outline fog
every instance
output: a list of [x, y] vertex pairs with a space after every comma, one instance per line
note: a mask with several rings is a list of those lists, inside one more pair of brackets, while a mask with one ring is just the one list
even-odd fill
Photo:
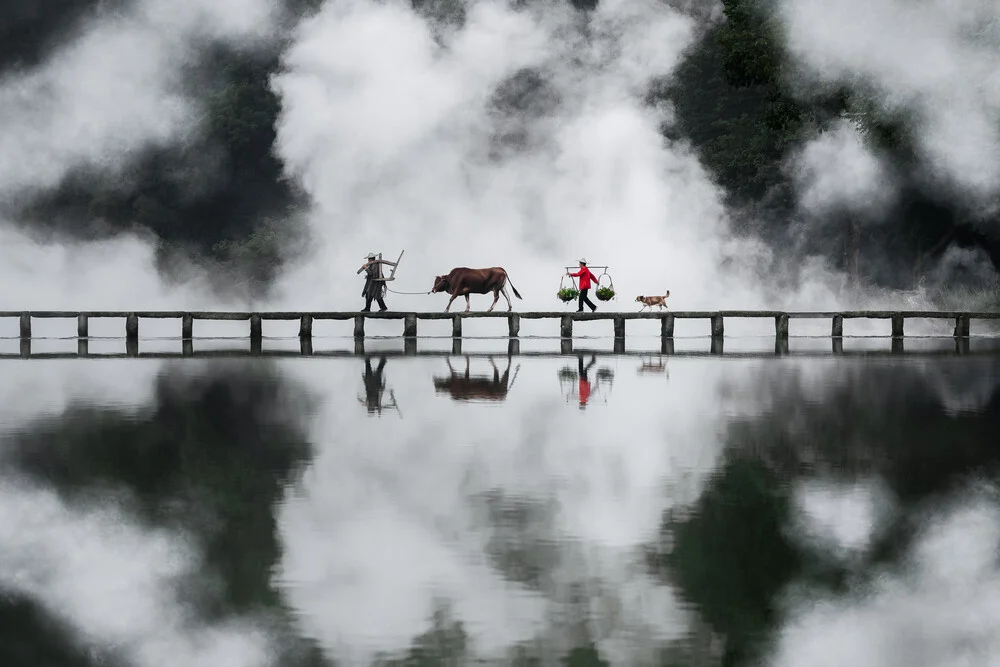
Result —
[[[214, 41], [251, 49], [275, 38], [280, 12], [270, 0], [138, 0], [121, 7], [108, 7], [89, 16], [37, 67], [10, 70], [0, 77], [0, 222], [0, 309], [65, 309], [194, 308], [228, 304], [212, 294], [194, 266], [183, 268], [179, 285], [163, 281], [154, 262], [155, 241], [146, 235], [125, 233], [107, 241], [89, 242], [29, 233], [17, 218], [18, 206], [37, 192], [60, 185], [69, 173], [81, 170], [127, 189], [133, 163], [144, 149], [187, 144], [200, 133], [203, 113], [184, 86], [199, 49]], [[186, 174], [177, 174], [195, 184], [205, 180], [212, 167], [211, 156], [190, 156]], [[95, 220], [77, 222], [84, 229]]]
[[[671, 294], [670, 305], [676, 309], [833, 306], [837, 278], [818, 265], [803, 273], [799, 290], [780, 291], [762, 276], [771, 254], [762, 244], [732, 235], [720, 192], [685, 142], [663, 140], [660, 127], [674, 123], [670, 105], [651, 107], [643, 101], [648, 85], [670, 75], [698, 34], [696, 20], [662, 2], [603, 2], [584, 16], [567, 5], [531, 5], [519, 12], [499, 2], [470, 2], [461, 26], [433, 24], [402, 4], [326, 3], [315, 17], [302, 22], [283, 60], [287, 71], [273, 79], [283, 105], [277, 147], [289, 173], [300, 181], [313, 200], [314, 256], [288, 271], [275, 302], [297, 308], [355, 308], [361, 283], [351, 277], [369, 250], [393, 259], [406, 249], [393, 290], [422, 293], [430, 290], [434, 276], [457, 266], [503, 266], [524, 298], [515, 308], [549, 310], [563, 307], [555, 298], [563, 272], [582, 256], [592, 265], [609, 265], [616, 290], [631, 302], [636, 294]], [[442, 309], [444, 297], [388, 294], [393, 309]]]
[[789, 52], [798, 65], [799, 85], [807, 89], [816, 85], [848, 84], [868, 93], [879, 110], [904, 114], [910, 120], [928, 186], [949, 190], [971, 206], [986, 212], [995, 209], [995, 197], [1000, 189], [1000, 161], [997, 156], [1000, 128], [996, 123], [1000, 110], [1000, 35], [998, 31], [1000, 8], [989, 0], [927, 0], [913, 3], [901, 0], [845, 0], [833, 3], [820, 0], [781, 0], [779, 5]]

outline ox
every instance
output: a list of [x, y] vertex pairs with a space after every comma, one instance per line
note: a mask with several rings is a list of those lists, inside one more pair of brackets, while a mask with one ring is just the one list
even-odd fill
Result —
[[[506, 399], [509, 388], [514, 384], [513, 380], [509, 381], [511, 361], [508, 356], [506, 371], [501, 376], [493, 358], [489, 359], [493, 369], [493, 376], [470, 376], [470, 359], [466, 355], [466, 367], [464, 376], [454, 370], [449, 359], [447, 362], [450, 373], [448, 377], [434, 377], [433, 382], [437, 393], [448, 393], [453, 400], [460, 401], [484, 400], [489, 401], [502, 401]], [[517, 374], [515, 370], [515, 380]]]
[[465, 312], [469, 312], [470, 308], [469, 294], [473, 293], [480, 294], [494, 293], [494, 301], [487, 312], [491, 312], [497, 303], [501, 292], [508, 302], [508, 311], [512, 311], [512, 304], [505, 285], [509, 284], [514, 294], [518, 299], [522, 298], [509, 279], [505, 269], [498, 267], [479, 269], [473, 269], [465, 267], [453, 268], [447, 275], [436, 276], [431, 293], [445, 292], [450, 293], [451, 297], [444, 312], [448, 312], [453, 301], [459, 296], [464, 296], [466, 300], [466, 307]]

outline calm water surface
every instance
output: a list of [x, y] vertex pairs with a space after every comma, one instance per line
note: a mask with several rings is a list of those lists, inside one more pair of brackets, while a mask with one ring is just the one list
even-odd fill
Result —
[[365, 356], [318, 359], [0, 359], [0, 665], [253, 667], [268, 665], [798, 665], [838, 667], [995, 664], [1000, 658], [1000, 507], [996, 486], [1000, 463], [1000, 354], [924, 354], [687, 356], [593, 354], [394, 356], [389, 342]]

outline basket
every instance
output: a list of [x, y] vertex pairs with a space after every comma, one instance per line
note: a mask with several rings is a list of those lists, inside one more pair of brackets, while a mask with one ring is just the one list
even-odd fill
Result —
[[[595, 295], [597, 299], [604, 302], [609, 301], [615, 298], [616, 294], [614, 290], [612, 277], [606, 271], [597, 278], [597, 288], [595, 291]], [[601, 284], [601, 280], [607, 276], [608, 285], [605, 286]]]
[[571, 287], [565, 287], [564, 283], [566, 276], [564, 275], [560, 282], [560, 288], [557, 293], [557, 297], [566, 304], [576, 299], [579, 295], [579, 291], [576, 287], [575, 280], [571, 279]]

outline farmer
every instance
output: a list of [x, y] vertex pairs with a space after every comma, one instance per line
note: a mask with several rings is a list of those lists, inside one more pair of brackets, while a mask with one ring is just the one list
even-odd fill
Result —
[[376, 258], [375, 253], [369, 253], [366, 258], [367, 260], [357, 272], [359, 275], [362, 271], [366, 271], [366, 281], [361, 295], [366, 299], [365, 308], [360, 312], [370, 312], [373, 299], [378, 302], [380, 311], [386, 311], [387, 307], [384, 301], [384, 296], [386, 292], [386, 285], [381, 268], [382, 264], [394, 265], [394, 263]]
[[574, 273], [567, 272], [568, 276], [580, 278], [579, 285], [579, 306], [577, 312], [583, 312], [583, 307], [585, 303], [589, 306], [592, 312], [598, 308], [588, 299], [588, 294], [592, 281], [597, 282], [597, 277], [588, 269], [586, 259], [582, 258], [578, 261], [580, 269]]

